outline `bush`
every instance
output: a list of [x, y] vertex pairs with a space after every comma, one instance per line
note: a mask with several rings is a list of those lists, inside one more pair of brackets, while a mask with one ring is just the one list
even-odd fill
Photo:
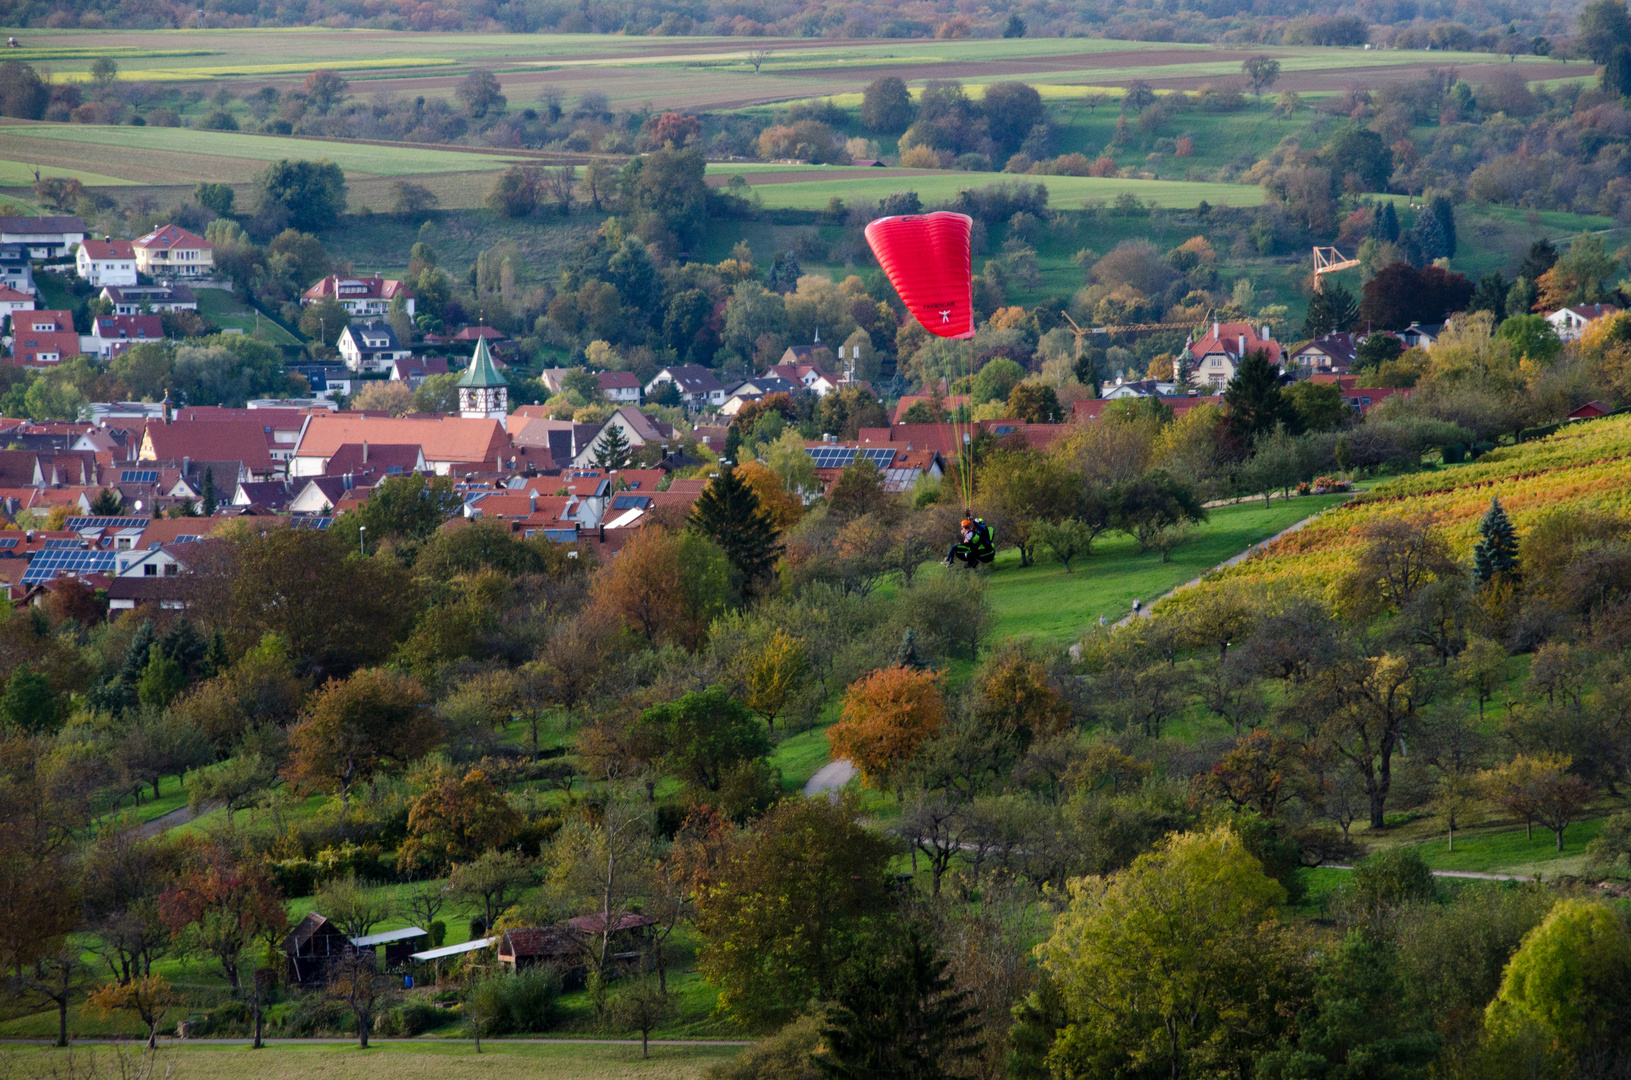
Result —
[[315, 892], [321, 868], [315, 863], [309, 860], [298, 858], [271, 862], [271, 874], [274, 883], [283, 895], [290, 898], [308, 896]]
[[556, 1000], [561, 990], [561, 976], [551, 967], [538, 967], [512, 974], [496, 974], [482, 980], [472, 988], [467, 998], [476, 1013], [489, 1018], [483, 1035], [534, 1032], [546, 1030], [554, 1018]]
[[381, 1015], [376, 1023], [376, 1029], [379, 1034], [389, 1037], [415, 1037], [443, 1023], [448, 1014], [443, 1010], [425, 1002], [410, 1002], [399, 1006]]
[[773, 1035], [747, 1048], [731, 1059], [711, 1066], [704, 1075], [709, 1080], [817, 1080], [824, 1074], [811, 1062], [811, 1055], [820, 1045], [820, 1020], [812, 1016], [793, 1020]]

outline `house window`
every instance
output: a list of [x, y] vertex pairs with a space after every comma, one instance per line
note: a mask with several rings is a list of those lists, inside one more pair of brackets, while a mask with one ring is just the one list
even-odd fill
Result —
[[144, 576], [151, 577], [158, 576], [158, 569], [156, 565], [152, 564], [149, 564], [143, 567], [144, 572]]

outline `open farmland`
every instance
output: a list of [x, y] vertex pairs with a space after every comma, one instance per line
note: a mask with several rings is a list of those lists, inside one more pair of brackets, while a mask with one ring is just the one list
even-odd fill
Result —
[[[840, 169], [829, 179], [801, 179], [816, 174], [808, 169], [789, 175], [761, 171], [743, 175], [767, 209], [822, 209], [835, 197], [848, 201], [877, 200], [899, 191], [914, 190], [926, 204], [953, 199], [959, 191], [998, 179], [977, 174], [923, 170], [890, 170], [894, 175], [869, 176], [864, 170]], [[1018, 178], [1028, 183], [1041, 182], [1048, 188], [1051, 207], [1071, 210], [1089, 202], [1108, 202], [1128, 193], [1141, 201], [1184, 210], [1205, 202], [1215, 205], [1255, 206], [1262, 203], [1262, 189], [1240, 185], [1059, 176]]]
[[[1016, 79], [1044, 85], [1118, 87], [1138, 78], [1158, 87], [1193, 89], [1207, 82], [1238, 81], [1241, 61], [1248, 55], [1270, 54], [1282, 63], [1281, 89], [1341, 92], [1362, 78], [1374, 85], [1418, 76], [1429, 68], [1453, 67], [1474, 82], [1506, 63], [1479, 53], [1292, 47], [1215, 48], [1211, 46], [1086, 39], [909, 40], [754, 39], [751, 46], [739, 38], [613, 37], [571, 34], [430, 36], [406, 32], [298, 28], [279, 30], [193, 30], [133, 32], [18, 30], [23, 47], [9, 57], [49, 66], [60, 79], [84, 80], [94, 59], [109, 56], [132, 79], [172, 82], [224, 82], [246, 89], [261, 85], [293, 86], [318, 67], [341, 70], [357, 91], [448, 96], [459, 77], [476, 65], [494, 71], [513, 102], [531, 102], [547, 84], [558, 86], [570, 96], [589, 90], [605, 93], [613, 104], [673, 109], [728, 108], [837, 93], [856, 93], [880, 74], [898, 75], [916, 87], [931, 79], [958, 78], [974, 84]], [[1586, 66], [1520, 56], [1532, 81], [1589, 77]], [[746, 60], [749, 48], [770, 50], [758, 74]]]

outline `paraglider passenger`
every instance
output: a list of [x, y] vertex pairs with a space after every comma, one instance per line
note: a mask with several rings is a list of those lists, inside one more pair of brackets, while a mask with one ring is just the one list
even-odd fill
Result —
[[961, 542], [952, 546], [948, 551], [945, 562], [949, 566], [960, 560], [971, 568], [979, 564], [989, 564], [994, 560], [995, 550], [990, 530], [983, 519], [977, 518], [964, 518], [961, 524]]

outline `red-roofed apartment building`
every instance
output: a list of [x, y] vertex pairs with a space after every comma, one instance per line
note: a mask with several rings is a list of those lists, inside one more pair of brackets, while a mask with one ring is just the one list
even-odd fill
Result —
[[10, 317], [19, 312], [33, 311], [37, 305], [34, 296], [0, 284], [0, 317]]
[[138, 282], [135, 252], [132, 241], [88, 238], [81, 243], [76, 254], [76, 268], [79, 276], [93, 286], [135, 286]]
[[133, 241], [137, 271], [153, 277], [205, 277], [213, 275], [213, 244], [194, 233], [170, 223]]
[[400, 280], [386, 279], [377, 274], [370, 277], [342, 277], [332, 275], [321, 280], [303, 293], [301, 299], [302, 305], [310, 305], [326, 299], [336, 300], [352, 317], [388, 315], [392, 301], [399, 297], [403, 299], [407, 314], [411, 317], [415, 314], [415, 298]]
[[1220, 390], [1232, 380], [1241, 362], [1247, 355], [1260, 350], [1266, 352], [1270, 363], [1278, 367], [1282, 353], [1282, 346], [1271, 338], [1268, 327], [1263, 327], [1261, 331], [1247, 323], [1213, 323], [1210, 334], [1188, 345], [1193, 382]]

